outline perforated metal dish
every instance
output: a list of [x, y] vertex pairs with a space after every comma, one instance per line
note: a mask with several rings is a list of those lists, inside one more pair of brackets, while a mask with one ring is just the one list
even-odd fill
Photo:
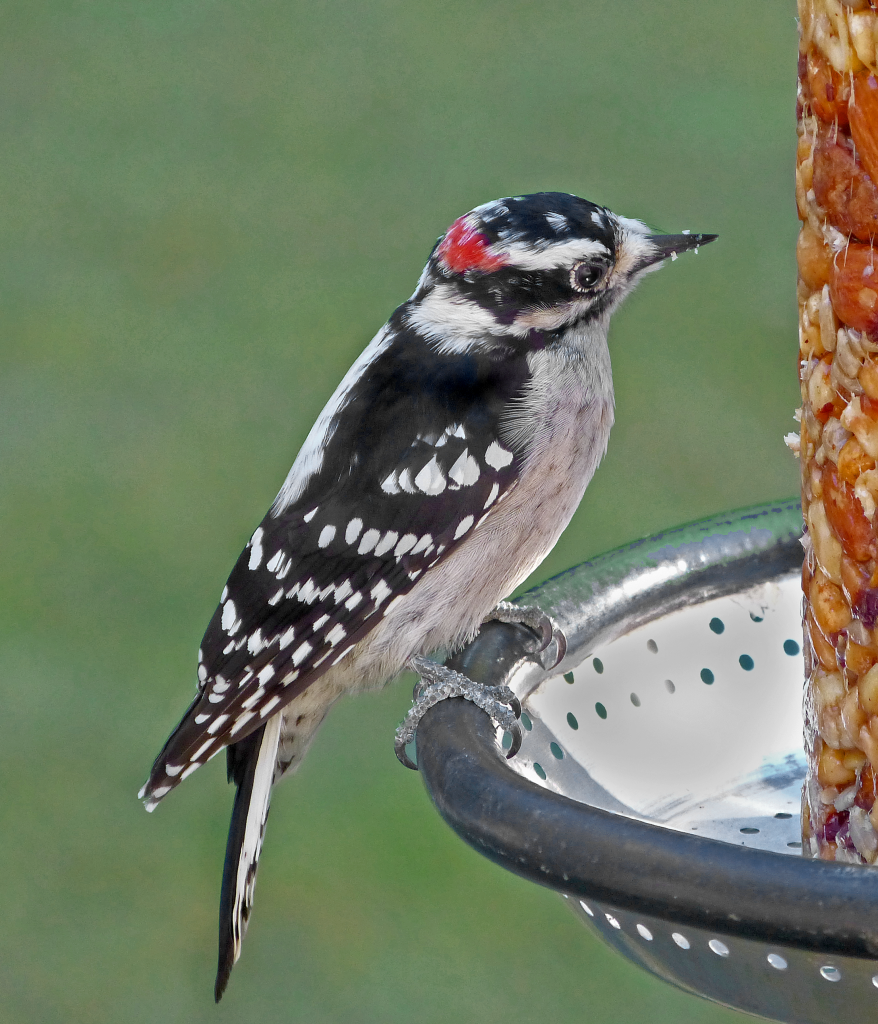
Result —
[[[584, 922], [619, 952], [658, 976], [686, 990], [769, 1019], [795, 1022], [878, 1021], [878, 874], [865, 868], [819, 862], [800, 856], [799, 807], [805, 768], [802, 752], [799, 506], [793, 501], [736, 512], [650, 538], [564, 573], [526, 597], [556, 617], [570, 642], [566, 661], [551, 673], [529, 660], [518, 664], [510, 683], [523, 700], [526, 732], [521, 751], [511, 762], [502, 758], [502, 740], [484, 714], [460, 699], [433, 708], [418, 730], [418, 758], [428, 790], [441, 813], [462, 837], [503, 866], [561, 892]], [[523, 656], [524, 631], [493, 623], [453, 665], [479, 681], [497, 682]]]

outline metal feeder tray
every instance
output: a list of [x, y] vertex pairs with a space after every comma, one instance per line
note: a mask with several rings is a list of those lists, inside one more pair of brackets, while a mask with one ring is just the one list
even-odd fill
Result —
[[426, 714], [417, 736], [418, 761], [429, 794], [447, 823], [468, 843], [502, 867], [560, 892], [585, 924], [623, 956], [683, 990], [767, 1019], [804, 1024], [878, 1022], [878, 871], [801, 856], [799, 813], [805, 763], [802, 751], [801, 515], [798, 501], [790, 500], [730, 513], [649, 537], [561, 574], [521, 599], [549, 611], [566, 633], [569, 647], [564, 663], [549, 671], [525, 656], [528, 634], [523, 627], [489, 622], [474, 643], [449, 663], [476, 680], [496, 684], [512, 669], [511, 686], [523, 701], [525, 736], [520, 753], [508, 762], [503, 753], [504, 738], [482, 711], [463, 699], [445, 700]]

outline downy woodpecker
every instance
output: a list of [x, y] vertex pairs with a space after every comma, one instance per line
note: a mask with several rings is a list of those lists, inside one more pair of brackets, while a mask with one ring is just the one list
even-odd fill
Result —
[[423, 658], [438, 648], [455, 649], [473, 637], [486, 617], [519, 618], [543, 631], [544, 647], [553, 636], [545, 621], [501, 603], [545, 558], [568, 523], [605, 451], [615, 411], [607, 337], [610, 316], [642, 276], [668, 258], [712, 240], [714, 235], [655, 235], [643, 224], [569, 194], [541, 193], [488, 202], [455, 221], [433, 249], [413, 295], [397, 309], [347, 373], [311, 430], [272, 506], [233, 568], [198, 654], [198, 694], [158, 757], [140, 795], [148, 810], [225, 746], [230, 780], [237, 786], [222, 886], [217, 1001], [238, 957], [251, 909], [256, 872], [273, 785], [296, 769], [331, 705], [342, 695], [381, 687], [408, 666], [423, 678], [415, 708], [397, 734], [397, 755], [408, 764], [404, 749], [424, 709], [443, 695], [466, 695], [512, 731], [519, 708], [510, 690], [481, 687]]

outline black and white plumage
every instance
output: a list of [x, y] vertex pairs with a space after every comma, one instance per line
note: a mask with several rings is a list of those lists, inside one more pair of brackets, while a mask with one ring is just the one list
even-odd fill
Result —
[[197, 697], [163, 748], [140, 795], [150, 811], [169, 791], [224, 747], [228, 747], [229, 777], [238, 787], [224, 873], [217, 999], [222, 994], [246, 928], [272, 785], [298, 764], [329, 707], [342, 694], [381, 686], [417, 657], [440, 647], [453, 648], [473, 636], [489, 612], [541, 562], [567, 524], [606, 448], [614, 412], [607, 334], [610, 314], [647, 269], [714, 236], [656, 236], [641, 224], [568, 194], [542, 193], [488, 203], [456, 221], [434, 249], [412, 298], [401, 305], [352, 367], [314, 425], [273, 505], [235, 564], [199, 651]]

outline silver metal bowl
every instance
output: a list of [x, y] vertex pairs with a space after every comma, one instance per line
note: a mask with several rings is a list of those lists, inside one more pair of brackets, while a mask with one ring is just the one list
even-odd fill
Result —
[[800, 609], [801, 513], [796, 501], [750, 508], [675, 529], [615, 551], [560, 575], [521, 598], [548, 611], [565, 631], [569, 646], [564, 663], [549, 671], [525, 655], [530, 636], [524, 628], [493, 622], [450, 664], [479, 681], [495, 683], [511, 672], [511, 686], [523, 700], [525, 736], [519, 755], [507, 762], [502, 749], [509, 742], [476, 707], [458, 698], [431, 709], [418, 729], [418, 760], [429, 794], [445, 819], [467, 842], [510, 870], [559, 891], [585, 924], [630, 960], [678, 987], [735, 1008], [777, 1021], [854, 1024], [878, 1021], [878, 874], [862, 867], [814, 861], [801, 855], [799, 813], [805, 765], [802, 749], [802, 666]]

